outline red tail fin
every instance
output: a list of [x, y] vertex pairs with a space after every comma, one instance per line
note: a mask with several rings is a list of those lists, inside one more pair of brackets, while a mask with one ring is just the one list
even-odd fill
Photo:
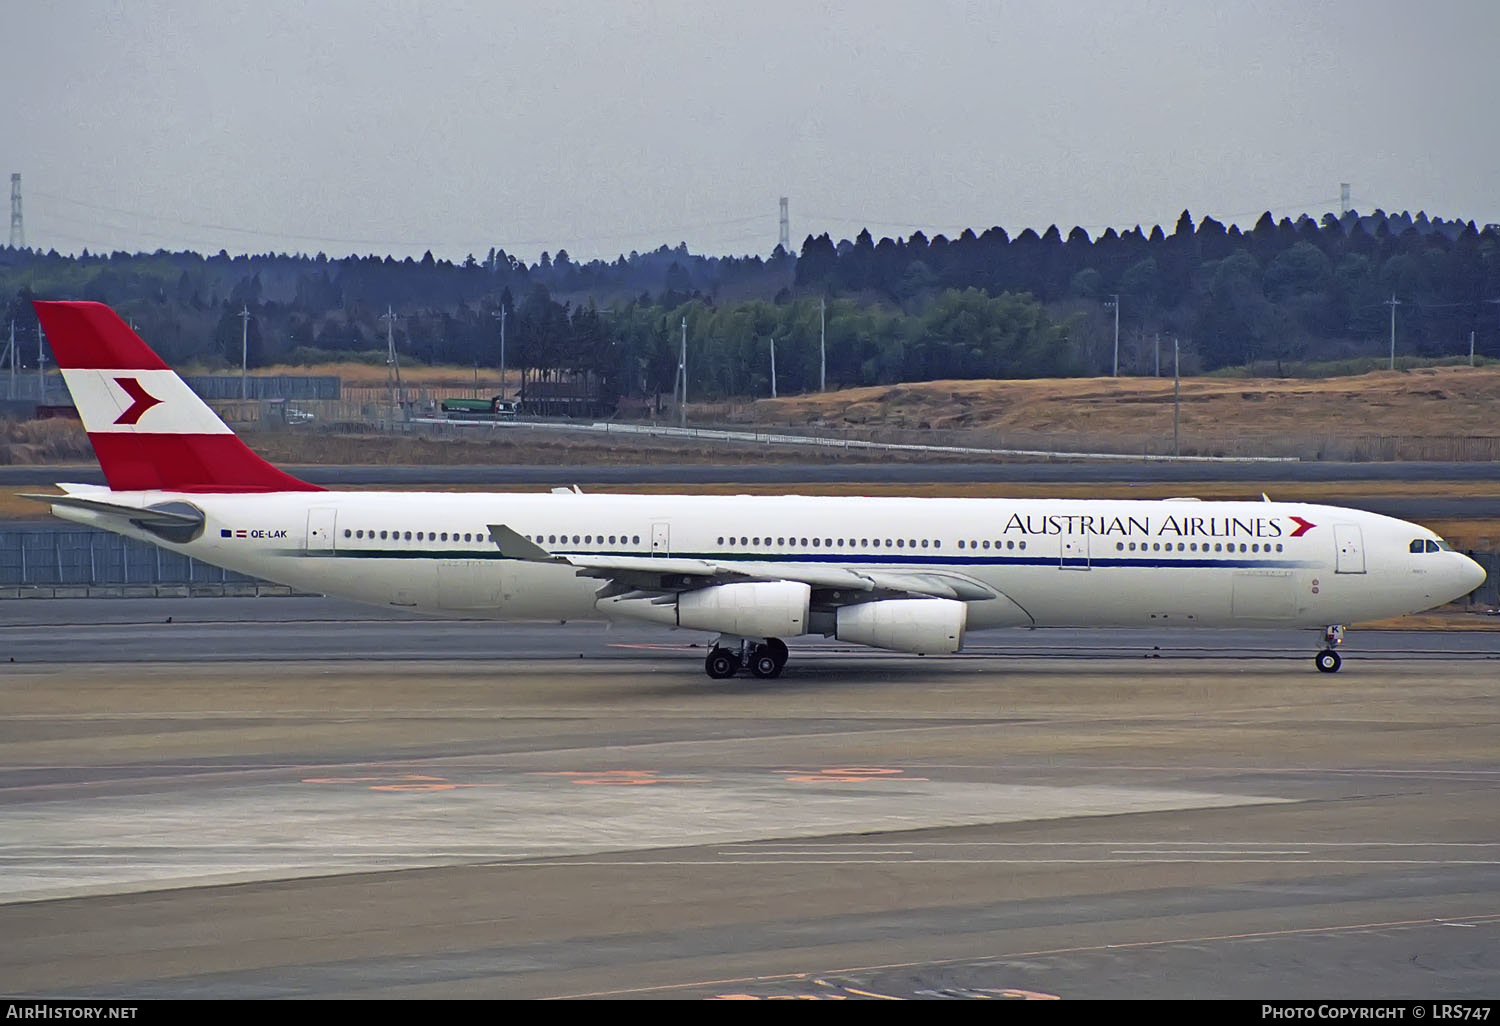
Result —
[[204, 492], [253, 492], [322, 490], [281, 471], [252, 452], [192, 390], [109, 307], [93, 302], [37, 302], [33, 303], [111, 489], [124, 491], [153, 490]]

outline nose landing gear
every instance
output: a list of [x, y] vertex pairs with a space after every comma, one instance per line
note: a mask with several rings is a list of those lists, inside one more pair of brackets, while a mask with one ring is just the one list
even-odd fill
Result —
[[726, 679], [732, 677], [742, 668], [746, 668], [756, 677], [762, 679], [773, 679], [779, 677], [789, 657], [789, 651], [784, 642], [776, 638], [769, 638], [759, 641], [748, 639], [733, 639], [721, 636], [713, 645], [705, 660], [705, 670], [711, 679]]
[[1315, 665], [1320, 672], [1329, 673], [1337, 672], [1341, 666], [1342, 660], [1335, 649], [1343, 643], [1345, 630], [1344, 625], [1331, 625], [1325, 628], [1323, 641], [1327, 647], [1318, 653], [1315, 657]]

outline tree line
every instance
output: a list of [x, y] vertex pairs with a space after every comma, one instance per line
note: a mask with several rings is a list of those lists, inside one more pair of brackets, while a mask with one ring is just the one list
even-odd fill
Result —
[[247, 311], [251, 366], [358, 358], [383, 360], [388, 331], [404, 361], [496, 367], [503, 318], [507, 364], [534, 379], [585, 376], [608, 395], [654, 396], [674, 390], [683, 322], [687, 323], [689, 394], [704, 398], [769, 394], [773, 344], [779, 392], [815, 389], [824, 357], [829, 387], [950, 378], [1034, 377], [1110, 373], [1119, 314], [1123, 373], [1151, 372], [1159, 340], [1176, 338], [1191, 370], [1384, 353], [1388, 342], [1393, 299], [1400, 352], [1426, 356], [1466, 352], [1470, 330], [1479, 354], [1500, 355], [1500, 226], [1380, 213], [1275, 220], [1267, 213], [1248, 231], [1183, 212], [1172, 230], [1083, 232], [987, 231], [875, 240], [867, 229], [849, 241], [809, 235], [796, 255], [778, 248], [769, 258], [692, 255], [684, 245], [579, 264], [560, 251], [528, 264], [498, 250], [460, 262], [390, 257], [176, 252], [79, 254], [0, 248], [0, 286], [27, 360], [35, 357], [31, 297], [94, 299], [114, 306], [170, 363], [239, 364], [243, 311]]

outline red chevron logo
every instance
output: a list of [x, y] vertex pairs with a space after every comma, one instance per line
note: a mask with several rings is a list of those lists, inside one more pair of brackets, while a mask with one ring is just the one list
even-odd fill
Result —
[[116, 377], [115, 381], [133, 400], [132, 405], [128, 408], [116, 419], [115, 424], [136, 425], [143, 414], [163, 401], [146, 392], [137, 379], [129, 377]]
[[1300, 537], [1317, 525], [1297, 516], [1293, 515], [1288, 517], [1298, 525], [1297, 529], [1290, 533], [1289, 537], [1295, 538]]

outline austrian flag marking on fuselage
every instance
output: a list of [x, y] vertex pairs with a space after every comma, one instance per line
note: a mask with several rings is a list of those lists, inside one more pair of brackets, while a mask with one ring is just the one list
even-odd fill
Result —
[[135, 425], [145, 413], [155, 406], [161, 404], [162, 400], [150, 395], [135, 377], [115, 377], [114, 381], [133, 399], [132, 405], [123, 412], [114, 422], [116, 424]]

